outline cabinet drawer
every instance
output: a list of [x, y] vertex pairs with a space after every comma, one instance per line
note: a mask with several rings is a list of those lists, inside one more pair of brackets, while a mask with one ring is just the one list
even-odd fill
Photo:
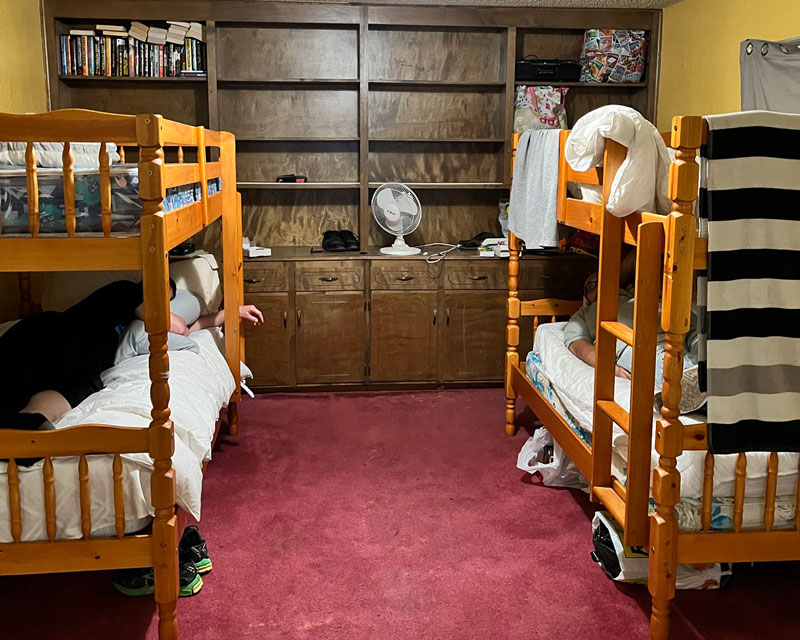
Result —
[[440, 269], [438, 265], [429, 265], [423, 261], [401, 260], [392, 260], [382, 261], [374, 260], [371, 267], [371, 286], [375, 289], [436, 289], [438, 274]]
[[575, 260], [567, 258], [550, 258], [548, 259], [529, 259], [520, 261], [519, 284], [519, 289], [540, 289], [553, 296], [570, 299], [581, 299], [583, 281], [588, 274], [597, 269], [596, 263], [591, 260]]
[[301, 291], [322, 290], [364, 290], [364, 264], [360, 261], [320, 261], [312, 263], [297, 263], [295, 270], [295, 281], [297, 290]]
[[508, 275], [508, 262], [484, 258], [485, 262], [453, 262], [449, 264], [445, 263], [445, 287], [452, 289], [507, 289]]
[[273, 291], [287, 291], [289, 288], [289, 267], [288, 263], [280, 262], [263, 262], [259, 263], [246, 263], [244, 267], [244, 289], [245, 293], [253, 293]]

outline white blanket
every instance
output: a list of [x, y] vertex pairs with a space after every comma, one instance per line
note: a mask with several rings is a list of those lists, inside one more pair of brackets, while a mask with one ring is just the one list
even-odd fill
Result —
[[525, 242], [526, 247], [530, 249], [557, 247], [559, 242], [557, 226], [557, 200], [560, 130], [530, 130], [523, 133], [519, 140], [514, 167], [514, 173], [509, 205], [509, 230]]
[[[564, 345], [563, 333], [566, 322], [544, 324], [537, 329], [533, 349], [539, 356], [545, 369], [544, 373], [553, 384], [564, 406], [584, 429], [591, 431], [593, 416], [594, 370], [574, 356]], [[677, 467], [681, 475], [681, 498], [702, 498], [703, 474], [705, 451], [686, 451], [678, 458]], [[716, 455], [715, 459], [714, 496], [721, 498], [733, 497], [734, 491], [736, 455]], [[767, 453], [748, 453], [746, 497], [764, 497], [766, 486]], [[777, 495], [793, 495], [796, 489], [799, 453], [780, 453]], [[616, 464], [624, 471], [624, 461], [627, 457], [627, 435], [615, 424], [613, 438]], [[629, 407], [630, 381], [617, 376], [615, 387], [615, 399], [626, 411]], [[681, 421], [687, 424], [705, 423], [705, 416], [698, 414], [681, 415]], [[651, 469], [658, 465], [658, 455], [653, 447], [651, 457]], [[660, 416], [654, 411], [654, 420]]]
[[[234, 380], [219, 347], [221, 332], [216, 329], [197, 332], [191, 336], [199, 344], [200, 354], [189, 351], [170, 352], [170, 408], [175, 430], [175, 451], [172, 460], [176, 475], [178, 504], [197, 519], [201, 514], [202, 462], [211, 458], [211, 445], [216, 421], [234, 389]], [[103, 373], [104, 389], [94, 394], [64, 416], [57, 424], [57, 428], [90, 423], [110, 424], [122, 426], [145, 427], [149, 424], [151, 407], [149, 392], [148, 356], [140, 356], [121, 363]], [[148, 454], [123, 455], [126, 526], [127, 531], [134, 531], [145, 525], [152, 514], [150, 499], [150, 476], [152, 462]], [[78, 457], [54, 459], [57, 524], [57, 536], [62, 539], [81, 537], [81, 527], [78, 476]], [[103, 455], [89, 457], [92, 527], [93, 535], [113, 535], [114, 525], [113, 478], [111, 468], [112, 456]], [[23, 540], [46, 540], [44, 513], [42, 470], [43, 462], [20, 469]], [[0, 464], [0, 542], [11, 542], [6, 471], [7, 462]]]
[[637, 211], [668, 213], [672, 204], [668, 197], [668, 179], [670, 159], [666, 145], [657, 128], [634, 109], [619, 105], [608, 105], [591, 111], [576, 122], [565, 146], [565, 159], [575, 171], [586, 171], [602, 164], [606, 139], [611, 139], [627, 147], [628, 154], [618, 171], [612, 183], [607, 208], [614, 216], [623, 217]]

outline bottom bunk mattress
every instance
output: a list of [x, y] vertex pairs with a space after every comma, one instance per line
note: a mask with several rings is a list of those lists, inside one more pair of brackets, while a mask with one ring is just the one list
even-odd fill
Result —
[[[192, 351], [170, 351], [170, 407], [175, 433], [175, 450], [172, 460], [176, 475], [178, 505], [198, 519], [201, 513], [202, 464], [210, 458], [216, 420], [235, 389], [235, 381], [220, 350], [222, 335], [218, 329], [197, 331], [190, 337], [199, 345], [199, 354]], [[103, 373], [105, 388], [89, 397], [61, 418], [55, 428], [92, 423], [136, 427], [148, 427], [151, 413], [148, 355], [128, 359]], [[153, 514], [150, 493], [151, 458], [146, 454], [123, 454], [125, 520], [127, 533], [137, 531], [147, 525]], [[54, 458], [57, 538], [72, 539], [82, 537], [77, 457]], [[115, 535], [115, 522], [112, 456], [108, 455], [87, 456], [89, 466], [92, 528], [92, 536]], [[27, 541], [47, 539], [44, 502], [42, 461], [28, 468], [19, 467], [22, 519], [22, 540]], [[0, 462], [0, 542], [11, 542], [7, 474], [7, 462]]]
[[[591, 443], [594, 385], [594, 369], [581, 361], [570, 352], [564, 344], [564, 329], [566, 322], [543, 324], [537, 329], [533, 350], [527, 355], [526, 368], [527, 376], [542, 395], [587, 444]], [[686, 451], [677, 459], [677, 468], [681, 475], [681, 503], [677, 513], [683, 529], [699, 530], [705, 451]], [[716, 528], [728, 528], [732, 520], [736, 454], [715, 456], [713, 516]], [[767, 453], [748, 453], [747, 478], [745, 496], [745, 525], [759, 526], [763, 518], [763, 504], [766, 486]], [[778, 494], [775, 517], [777, 525], [792, 526], [795, 510], [799, 453], [780, 453], [779, 457]], [[623, 483], [626, 476], [628, 435], [614, 424], [612, 471]], [[630, 381], [617, 376], [615, 387], [615, 401], [625, 409], [629, 409]], [[684, 424], [705, 423], [705, 415], [697, 413], [680, 416]], [[651, 468], [655, 468], [659, 461], [654, 446], [651, 453]], [[653, 422], [660, 416], [654, 409]]]
[[[112, 229], [113, 234], [138, 233], [142, 205], [139, 195], [138, 164], [119, 164], [110, 166]], [[0, 235], [29, 235], [29, 215], [26, 171], [24, 167], [0, 166]], [[63, 170], [58, 168], [38, 168], [37, 172], [40, 222], [39, 234], [66, 234], [66, 227], [63, 188]], [[75, 169], [75, 198], [76, 232], [84, 234], [103, 234], [99, 169]], [[168, 189], [163, 203], [165, 211], [170, 211], [201, 200], [200, 182]], [[207, 196], [215, 195], [221, 188], [220, 178], [208, 179]]]

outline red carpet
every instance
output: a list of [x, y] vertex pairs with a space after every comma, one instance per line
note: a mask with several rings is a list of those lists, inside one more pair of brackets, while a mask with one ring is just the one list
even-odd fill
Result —
[[[215, 566], [199, 596], [179, 601], [182, 639], [369, 639], [592, 640], [644, 639], [648, 637], [649, 598], [644, 587], [613, 584], [591, 561], [590, 503], [581, 492], [544, 488], [514, 466], [524, 433], [511, 440], [504, 435], [501, 390], [453, 390], [409, 393], [276, 395], [242, 403], [240, 437], [223, 440], [205, 479], [202, 527]], [[126, 598], [112, 589], [108, 572], [0, 578], [0, 637], [11, 639], [154, 639], [154, 608], [152, 598]], [[800, 562], [752, 567], [737, 565], [732, 586], [717, 592], [681, 592], [673, 609], [674, 640], [796, 638], [800, 633], [800, 599], [796, 586]]]

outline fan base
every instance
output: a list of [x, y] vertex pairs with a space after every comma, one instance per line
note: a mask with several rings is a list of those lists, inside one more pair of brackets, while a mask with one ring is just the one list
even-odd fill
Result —
[[421, 253], [421, 249], [416, 247], [408, 247], [410, 246], [398, 247], [393, 246], [391, 247], [384, 247], [380, 249], [380, 253], [387, 255], [400, 256], [408, 256], [417, 255]]

